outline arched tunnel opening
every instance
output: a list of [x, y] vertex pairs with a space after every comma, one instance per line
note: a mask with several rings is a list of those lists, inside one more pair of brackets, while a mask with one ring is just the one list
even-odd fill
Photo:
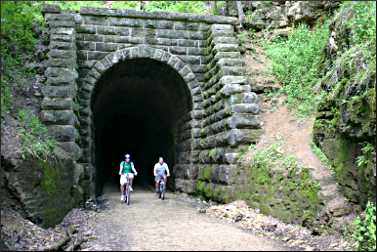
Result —
[[148, 187], [154, 184], [153, 170], [154, 165], [161, 155], [169, 166], [171, 174], [168, 184], [168, 189], [174, 189], [174, 169], [176, 154], [177, 134], [179, 134], [179, 122], [192, 108], [192, 101], [190, 91], [181, 76], [171, 67], [164, 63], [150, 59], [141, 58], [128, 60], [117, 64], [110, 68], [98, 81], [94, 90], [91, 105], [93, 122], [94, 144], [95, 190], [97, 195], [101, 194], [105, 185], [119, 186], [119, 166], [126, 153], [130, 154], [139, 175], [133, 180], [136, 187]]

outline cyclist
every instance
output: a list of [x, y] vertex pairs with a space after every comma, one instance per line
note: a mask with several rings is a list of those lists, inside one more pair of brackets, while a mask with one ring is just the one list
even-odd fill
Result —
[[[171, 176], [170, 175], [169, 169], [167, 164], [164, 162], [162, 157], [159, 157], [159, 159], [158, 163], [155, 164], [153, 174], [154, 172], [155, 179], [156, 193], [159, 193], [159, 182], [161, 178], [163, 178], [165, 182], [165, 186], [166, 185], [167, 177]], [[166, 175], [165, 173], [166, 171]]]
[[134, 166], [133, 162], [130, 161], [130, 156], [131, 155], [127, 154], [125, 156], [125, 161], [123, 161], [120, 163], [120, 167], [119, 174], [121, 176], [120, 179], [121, 197], [121, 201], [124, 201], [124, 186], [127, 182], [127, 174], [128, 176], [130, 188], [130, 191], [133, 191], [132, 186], [134, 175], [136, 176], [137, 174], [137, 172]]

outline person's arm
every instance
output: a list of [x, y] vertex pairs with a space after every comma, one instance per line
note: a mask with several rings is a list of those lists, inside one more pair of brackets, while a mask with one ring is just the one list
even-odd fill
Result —
[[133, 163], [131, 163], [131, 167], [133, 172], [134, 172], [135, 176], [137, 175], [137, 172], [135, 168]]
[[153, 173], [155, 177], [157, 176], [156, 172], [157, 166], [155, 164], [154, 168]]
[[169, 177], [170, 176], [170, 172], [167, 164], [165, 163], [167, 175]]
[[122, 175], [122, 163], [124, 162], [121, 162], [120, 165], [119, 175]]

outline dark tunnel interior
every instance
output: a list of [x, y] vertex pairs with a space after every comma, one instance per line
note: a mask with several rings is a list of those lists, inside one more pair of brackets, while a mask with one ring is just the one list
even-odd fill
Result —
[[146, 187], [153, 184], [153, 166], [158, 161], [158, 157], [162, 156], [168, 165], [172, 175], [168, 183], [168, 188], [173, 189], [174, 180], [175, 148], [175, 136], [177, 132], [177, 121], [186, 113], [190, 111], [192, 107], [190, 93], [184, 81], [176, 71], [168, 65], [157, 61], [142, 58], [125, 61], [114, 66], [105, 73], [98, 82], [94, 90], [91, 106], [93, 117], [95, 152], [94, 164], [96, 171], [95, 179], [96, 195], [101, 194], [104, 186], [108, 184], [119, 185], [119, 166], [125, 154], [129, 153], [139, 175], [134, 180], [134, 185]]

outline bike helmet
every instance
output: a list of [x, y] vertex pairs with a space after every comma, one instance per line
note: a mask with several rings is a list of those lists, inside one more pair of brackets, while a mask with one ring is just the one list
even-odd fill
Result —
[[126, 153], [125, 158], [130, 158], [130, 156], [131, 155], [127, 154]]

